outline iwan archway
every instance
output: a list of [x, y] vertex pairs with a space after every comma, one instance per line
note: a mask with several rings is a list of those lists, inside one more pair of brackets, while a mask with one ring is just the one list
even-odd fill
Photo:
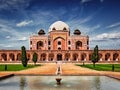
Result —
[[57, 61], [61, 61], [62, 59], [62, 54], [57, 54]]

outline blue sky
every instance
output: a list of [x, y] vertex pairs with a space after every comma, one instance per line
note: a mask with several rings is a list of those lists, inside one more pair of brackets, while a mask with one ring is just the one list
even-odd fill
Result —
[[40, 29], [44, 29], [47, 34], [50, 25], [56, 21], [60, 20], [66, 23], [70, 26], [71, 31], [71, 35], [72, 35], [74, 30], [79, 28], [83, 35], [89, 35], [90, 39], [90, 49], [94, 49], [92, 48], [96, 45], [98, 45], [100, 49], [120, 49], [120, 0], [0, 0], [0, 49], [19, 49], [24, 45], [28, 50], [29, 48], [29, 38], [31, 34], [37, 33]]

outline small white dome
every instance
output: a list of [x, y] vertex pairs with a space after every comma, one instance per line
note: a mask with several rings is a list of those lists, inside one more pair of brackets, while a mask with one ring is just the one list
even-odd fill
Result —
[[50, 31], [59, 30], [63, 30], [61, 31], [65, 30], [63, 31], [69, 31], [69, 26], [65, 23], [61, 21], [57, 21], [53, 23], [49, 28], [49, 33]]

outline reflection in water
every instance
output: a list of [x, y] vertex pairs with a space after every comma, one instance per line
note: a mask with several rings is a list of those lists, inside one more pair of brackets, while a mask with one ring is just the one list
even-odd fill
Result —
[[29, 90], [120, 90], [120, 81], [115, 79], [103, 76], [60, 76], [62, 79], [61, 85], [57, 85], [56, 82], [55, 78], [59, 76], [15, 76], [11, 78], [10, 78], [0, 81], [0, 90]]
[[26, 86], [26, 78], [23, 76], [21, 76], [20, 79], [20, 90], [24, 90], [25, 86]]
[[100, 83], [101, 85], [100, 79], [97, 75], [94, 79], [93, 84], [94, 82], [93, 86], [95, 89], [96, 90], [100, 90]]

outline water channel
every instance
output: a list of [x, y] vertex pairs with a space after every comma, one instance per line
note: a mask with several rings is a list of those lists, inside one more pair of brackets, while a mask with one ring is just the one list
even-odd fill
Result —
[[0, 81], [0, 90], [120, 90], [120, 81], [115, 79], [104, 76], [58, 76], [63, 79], [62, 80], [60, 85], [57, 85], [56, 82], [55, 78], [59, 77], [57, 76], [13, 76], [13, 77], [5, 79]]

